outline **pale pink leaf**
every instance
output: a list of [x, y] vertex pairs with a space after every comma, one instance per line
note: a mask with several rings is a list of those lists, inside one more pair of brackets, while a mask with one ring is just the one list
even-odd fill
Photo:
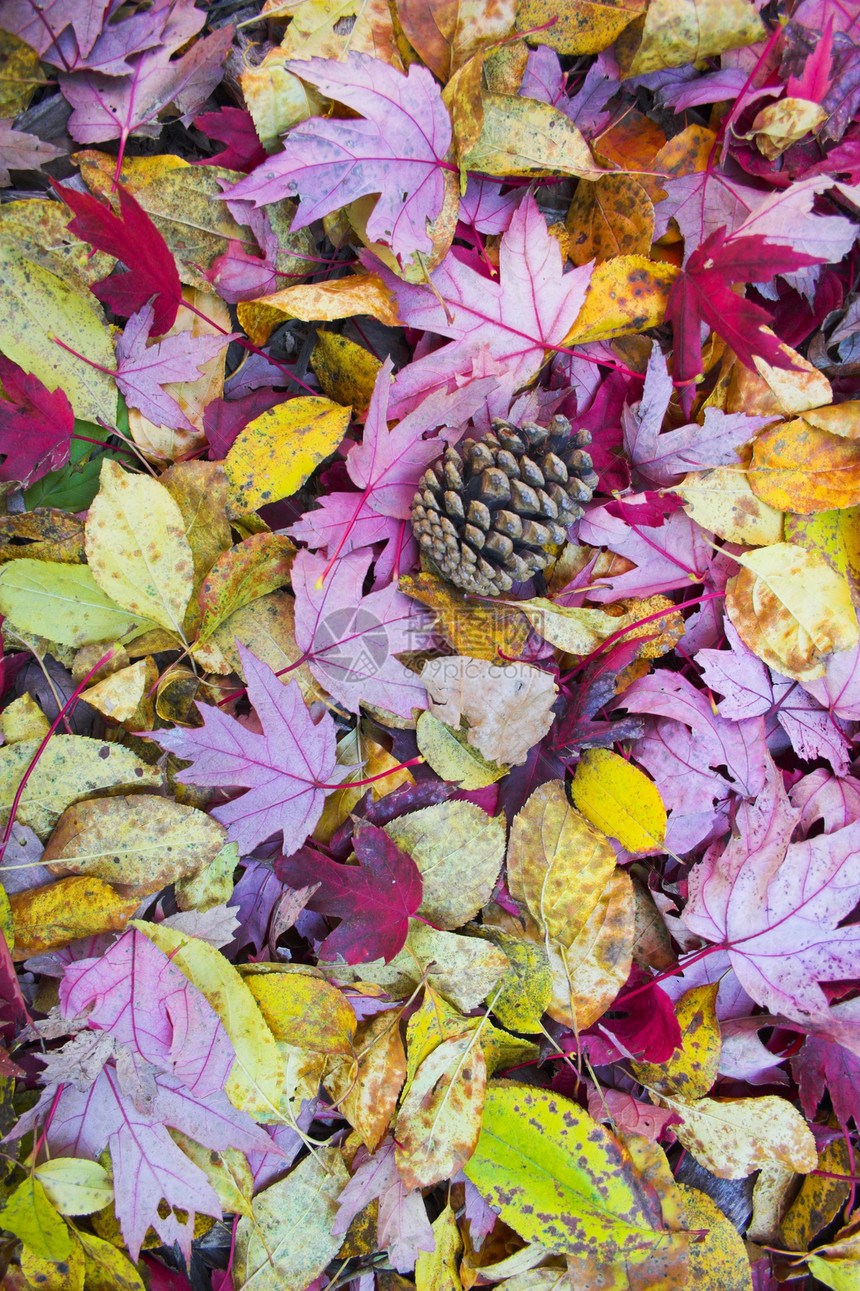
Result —
[[432, 393], [390, 431], [388, 425], [392, 362], [388, 357], [378, 373], [365, 422], [361, 444], [356, 444], [349, 452], [346, 463], [349, 476], [357, 486], [363, 489], [368, 506], [379, 514], [400, 519], [408, 519], [420, 476], [428, 464], [441, 453], [446, 444], [438, 438], [424, 439], [422, 435], [441, 426], [461, 427], [483, 404], [496, 384], [492, 378], [476, 380], [450, 394], [442, 390]]
[[799, 813], [789, 805], [778, 769], [770, 767], [767, 786], [753, 804], [743, 803], [736, 816], [735, 832], [724, 850], [714, 846], [689, 874], [689, 900], [682, 917], [690, 932], [727, 947], [731, 962], [743, 987], [760, 1005], [799, 1021], [828, 1019], [830, 1009], [819, 982], [853, 979], [860, 974], [860, 924], [841, 925], [860, 899], [860, 823], [798, 843], [789, 843]]
[[389, 1136], [371, 1158], [364, 1147], [359, 1148], [355, 1161], [357, 1168], [339, 1198], [340, 1205], [332, 1230], [335, 1235], [345, 1232], [354, 1217], [374, 1199], [379, 1201], [377, 1225], [379, 1247], [388, 1251], [390, 1262], [399, 1273], [404, 1274], [413, 1270], [419, 1251], [432, 1252], [435, 1248], [435, 1239], [426, 1211], [420, 1189], [406, 1190], [396, 1167], [394, 1140]]
[[136, 409], [157, 426], [194, 431], [196, 427], [188, 419], [177, 400], [164, 388], [168, 383], [193, 382], [200, 376], [202, 365], [216, 356], [239, 334], [193, 336], [186, 332], [166, 336], [159, 341], [148, 343], [154, 317], [153, 305], [148, 304], [129, 319], [116, 344], [117, 369], [116, 381], [128, 404]]
[[408, 284], [370, 257], [364, 257], [382, 277], [397, 299], [400, 316], [408, 326], [450, 338], [451, 343], [411, 362], [397, 374], [388, 415], [400, 417], [413, 410], [422, 399], [435, 390], [452, 390], [457, 377], [471, 374], [473, 360], [486, 345], [492, 358], [503, 363], [515, 389], [525, 386], [542, 367], [547, 347], [561, 344], [570, 331], [584, 301], [592, 271], [591, 264], [564, 273], [559, 242], [552, 237], [532, 195], [527, 196], [515, 212], [499, 246], [499, 279], [490, 278], [464, 261], [456, 251], [449, 252], [442, 264], [430, 275], [430, 287]]

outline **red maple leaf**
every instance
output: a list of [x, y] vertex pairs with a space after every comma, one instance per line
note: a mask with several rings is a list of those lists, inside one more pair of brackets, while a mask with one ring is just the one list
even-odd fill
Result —
[[155, 314], [152, 334], [161, 335], [169, 330], [175, 320], [182, 297], [181, 285], [174, 258], [159, 230], [130, 192], [118, 185], [120, 215], [91, 195], [60, 186], [51, 180], [55, 191], [76, 215], [67, 228], [97, 249], [116, 257], [128, 268], [126, 273], [112, 274], [91, 287], [92, 292], [117, 315], [127, 318], [136, 313], [153, 298]]
[[0, 453], [5, 454], [5, 459], [0, 466], [0, 481], [18, 481], [24, 489], [51, 470], [59, 468], [68, 461], [71, 435], [74, 427], [74, 413], [65, 393], [59, 388], [52, 392], [34, 375], [27, 373], [7, 358], [0, 356], [0, 377], [4, 397], [0, 399]]
[[793, 368], [794, 364], [782, 349], [779, 339], [763, 330], [771, 321], [764, 309], [731, 291], [732, 284], [740, 282], [761, 282], [821, 261], [823, 257], [798, 252], [784, 244], [772, 243], [759, 234], [728, 237], [725, 228], [714, 231], [690, 257], [685, 268], [672, 286], [667, 302], [666, 317], [673, 324], [675, 340], [675, 380], [685, 381], [695, 378], [702, 372], [700, 321], [704, 321], [730, 345], [740, 361], [750, 368], [754, 368], [753, 356], [759, 356], [774, 367]]
[[382, 829], [365, 821], [356, 823], [353, 842], [359, 866], [335, 863], [312, 848], [303, 848], [292, 856], [280, 858], [275, 871], [283, 881], [296, 888], [319, 883], [318, 889], [307, 903], [307, 908], [318, 913], [341, 918], [341, 924], [318, 947], [323, 958], [340, 955], [351, 965], [382, 957], [387, 963], [402, 949], [407, 935], [409, 917], [416, 912], [422, 901], [423, 887], [420, 872], [410, 856], [394, 844]]

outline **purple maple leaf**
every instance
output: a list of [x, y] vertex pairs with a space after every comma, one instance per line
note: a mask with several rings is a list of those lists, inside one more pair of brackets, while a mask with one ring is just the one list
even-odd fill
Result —
[[739, 463], [737, 448], [754, 437], [757, 432], [776, 418], [735, 413], [728, 414], [714, 407], [705, 408], [704, 424], [693, 423], [662, 433], [661, 429], [672, 392], [672, 383], [663, 354], [655, 344], [650, 358], [641, 402], [632, 408], [626, 406], [621, 416], [625, 449], [643, 480], [649, 485], [668, 486], [675, 483], [689, 471]]
[[0, 481], [18, 481], [24, 489], [51, 470], [59, 468], [69, 460], [70, 438], [74, 428], [74, 413], [64, 392], [59, 388], [51, 393], [36, 376], [27, 373], [5, 357], [0, 356], [0, 377], [4, 394], [0, 401], [0, 452], [6, 455], [0, 469]]
[[[802, 1107], [807, 1117], [812, 1120], [825, 1093], [829, 1094], [837, 1118], [845, 1130], [851, 1118], [860, 1127], [860, 1053], [851, 1051], [824, 1034], [813, 1033], [807, 1037], [802, 1049], [791, 1060], [792, 1072], [798, 1084]], [[860, 1036], [860, 1001], [856, 999], [835, 1005], [831, 1013], [838, 1019], [841, 1029], [853, 1028], [856, 1035]], [[860, 1042], [855, 1047], [860, 1050]]]
[[365, 962], [381, 957], [388, 963], [402, 949], [408, 930], [409, 917], [415, 913], [421, 904], [423, 888], [420, 872], [411, 857], [396, 845], [380, 828], [365, 821], [358, 821], [354, 829], [353, 844], [359, 866], [337, 864], [310, 847], [280, 859], [276, 865], [277, 876], [294, 888], [319, 885], [307, 901], [307, 908], [318, 913], [342, 918], [339, 927], [322, 941], [318, 951], [325, 959], [341, 956], [350, 964]]
[[60, 987], [60, 1005], [67, 1019], [88, 1011], [87, 1026], [112, 1035], [116, 1041], [135, 1050], [143, 1060], [176, 1076], [193, 1093], [204, 1098], [223, 1089], [236, 1055], [222, 1023], [210, 1004], [165, 954], [140, 932], [131, 928], [100, 958], [77, 960], [66, 969]]
[[406, 325], [452, 339], [450, 343], [408, 364], [396, 376], [389, 416], [403, 417], [432, 391], [454, 389], [457, 377], [471, 376], [474, 362], [486, 347], [491, 357], [501, 363], [515, 390], [529, 383], [545, 362], [546, 348], [563, 343], [583, 304], [592, 273], [591, 264], [564, 273], [559, 241], [552, 237], [532, 195], [522, 200], [500, 242], [498, 281], [484, 275], [451, 251], [430, 277], [430, 286], [416, 286], [403, 281], [367, 254], [361, 258], [378, 273], [397, 300], [400, 317]]
[[440, 214], [444, 197], [443, 171], [452, 137], [451, 122], [437, 82], [426, 68], [413, 64], [407, 74], [369, 55], [353, 52], [342, 62], [318, 58], [288, 62], [285, 69], [312, 85], [323, 94], [361, 114], [360, 119], [312, 118], [294, 127], [286, 137], [283, 150], [267, 160], [232, 190], [232, 196], [251, 199], [258, 207], [292, 195], [302, 199], [292, 227], [298, 229], [360, 197], [380, 195], [367, 221], [368, 238], [387, 243], [402, 264], [418, 252], [430, 253], [433, 244], [425, 226]]
[[327, 562], [320, 556], [300, 550], [292, 566], [291, 579], [295, 595], [295, 636], [300, 649], [307, 655], [309, 667], [322, 686], [349, 710], [357, 713], [362, 702], [371, 703], [403, 717], [411, 717], [413, 708], [426, 709], [427, 699], [424, 685], [396, 658], [397, 652], [420, 649], [427, 640], [422, 614], [416, 604], [398, 590], [396, 581], [366, 595], [362, 588], [373, 554], [364, 549], [339, 558], [327, 573]]
[[435, 1239], [420, 1189], [407, 1190], [400, 1177], [395, 1160], [395, 1144], [390, 1134], [371, 1157], [364, 1146], [360, 1147], [354, 1161], [354, 1174], [339, 1196], [339, 1208], [332, 1227], [333, 1235], [345, 1233], [354, 1217], [374, 1200], [378, 1199], [377, 1234], [379, 1249], [387, 1250], [392, 1266], [403, 1275], [413, 1270], [419, 1251], [432, 1252], [435, 1248]]
[[162, 340], [147, 344], [154, 318], [154, 307], [149, 303], [130, 318], [116, 345], [117, 370], [116, 382], [129, 405], [137, 409], [156, 426], [195, 431], [196, 427], [187, 418], [177, 400], [163, 387], [170, 383], [196, 380], [204, 364], [219, 353], [238, 334], [193, 336], [186, 332], [166, 336]]
[[281, 830], [285, 852], [298, 849], [321, 817], [326, 791], [346, 777], [350, 768], [337, 766], [335, 755], [336, 733], [333, 718], [326, 712], [315, 725], [296, 682], [282, 683], [271, 669], [238, 642], [249, 697], [262, 726], [264, 734], [256, 734], [215, 706], [198, 705], [204, 720], [203, 727], [163, 731], [151, 736], [160, 746], [193, 763], [178, 775], [179, 781], [193, 785], [248, 788], [249, 792], [213, 810], [212, 815], [228, 827], [229, 835], [243, 854]]
[[223, 62], [232, 42], [233, 30], [230, 24], [196, 42], [179, 60], [170, 61], [171, 44], [163, 42], [142, 54], [135, 64], [132, 74], [120, 77], [93, 71], [59, 75], [60, 88], [73, 109], [68, 125], [69, 132], [79, 143], [88, 144], [120, 138], [120, 163], [130, 135], [157, 137], [161, 129], [159, 116], [171, 104], [183, 119], [190, 120], [221, 79]]

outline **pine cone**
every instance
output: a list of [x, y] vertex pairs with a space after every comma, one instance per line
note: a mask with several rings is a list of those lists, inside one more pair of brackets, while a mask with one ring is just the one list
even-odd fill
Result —
[[549, 564], [555, 549], [566, 540], [566, 528], [583, 513], [581, 503], [590, 499], [597, 480], [590, 457], [582, 448], [592, 440], [587, 429], [573, 433], [568, 419], [555, 415], [549, 429], [528, 422], [519, 428], [507, 421], [495, 420], [492, 432], [479, 442], [467, 438], [423, 474], [412, 507], [412, 526], [421, 549], [451, 583], [468, 592], [492, 596], [508, 591], [514, 582], [524, 582]]

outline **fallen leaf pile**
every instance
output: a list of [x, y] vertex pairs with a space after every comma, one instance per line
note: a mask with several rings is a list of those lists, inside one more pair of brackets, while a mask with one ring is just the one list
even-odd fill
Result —
[[[850, 0], [92, 0], [0, 0], [0, 1279], [12, 1291], [681, 1291], [856, 1290], [860, 1266], [860, 6]], [[541, 572], [494, 598], [464, 593], [442, 576], [411, 531], [418, 488], [482, 550], [483, 457], [545, 490], [532, 511], [493, 512], [497, 547], [564, 484], [579, 519], [541, 543]], [[547, 477], [523, 453], [544, 442]], [[457, 477], [464, 438], [476, 476]], [[481, 442], [499, 420], [510, 437]]]

